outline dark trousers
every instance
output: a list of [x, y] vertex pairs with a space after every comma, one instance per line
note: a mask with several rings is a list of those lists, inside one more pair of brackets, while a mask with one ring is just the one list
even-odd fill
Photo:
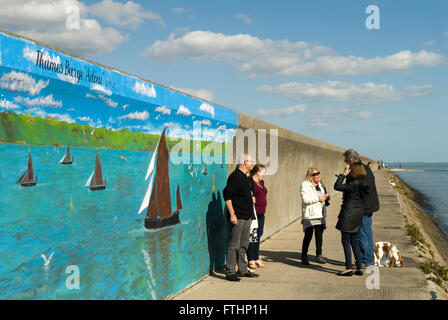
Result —
[[360, 243], [359, 242], [358, 233], [341, 232], [341, 239], [344, 251], [345, 259], [346, 269], [352, 269], [352, 255], [351, 257], [352, 248], [355, 257], [357, 270], [361, 270], [362, 268]]
[[247, 253], [248, 259], [249, 261], [258, 260], [259, 260], [259, 250], [260, 240], [263, 233], [265, 220], [265, 215], [258, 215], [257, 213], [258, 224], [257, 235], [258, 241], [256, 242], [250, 242], [249, 245]]
[[316, 256], [322, 254], [322, 250], [323, 234], [325, 226], [326, 225], [315, 225], [317, 226], [312, 226], [305, 229], [305, 235], [303, 239], [302, 248], [302, 255], [307, 255], [309, 246], [313, 236], [313, 231], [315, 235], [316, 251]]

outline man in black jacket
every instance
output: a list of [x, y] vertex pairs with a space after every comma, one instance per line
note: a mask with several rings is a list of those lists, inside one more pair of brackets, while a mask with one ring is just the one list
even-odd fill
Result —
[[[374, 246], [372, 228], [372, 217], [374, 212], [379, 210], [379, 203], [377, 191], [375, 183], [375, 178], [371, 170], [367, 165], [363, 164], [367, 174], [365, 178], [366, 181], [369, 186], [369, 192], [363, 199], [363, 222], [358, 237], [359, 237], [362, 257], [362, 264], [366, 266], [373, 265], [374, 261]], [[346, 163], [350, 165], [355, 162], [362, 163], [358, 154], [355, 150], [351, 149], [344, 152], [344, 158]]]
[[[260, 275], [249, 272], [247, 268], [247, 263], [245, 259], [246, 253], [249, 243], [249, 238], [251, 221], [254, 216], [254, 211], [252, 195], [252, 186], [251, 179], [247, 178], [247, 173], [252, 167], [253, 163], [252, 159], [249, 155], [245, 154], [239, 158], [239, 165], [237, 169], [229, 175], [226, 186], [223, 192], [224, 199], [230, 216], [229, 220], [231, 224], [231, 233], [226, 255], [226, 267], [227, 265], [226, 279], [230, 281], [240, 281], [239, 277], [256, 277]], [[236, 265], [238, 263], [238, 274], [235, 273]]]

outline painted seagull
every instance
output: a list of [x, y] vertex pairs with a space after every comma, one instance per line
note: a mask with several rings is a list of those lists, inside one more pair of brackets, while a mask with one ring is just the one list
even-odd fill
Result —
[[54, 251], [52, 254], [51, 252], [51, 254], [48, 259], [47, 259], [43, 253], [40, 254], [40, 256], [44, 261], [44, 266], [48, 266], [50, 264], [51, 260], [53, 257], [55, 253]]

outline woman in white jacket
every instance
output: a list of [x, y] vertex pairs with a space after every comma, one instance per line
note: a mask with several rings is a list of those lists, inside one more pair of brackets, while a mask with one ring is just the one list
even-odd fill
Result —
[[326, 191], [325, 186], [320, 182], [321, 178], [319, 170], [311, 166], [308, 170], [300, 190], [302, 201], [302, 221], [304, 233], [305, 233], [302, 245], [301, 260], [303, 265], [309, 265], [308, 250], [314, 231], [316, 244], [316, 261], [322, 264], [326, 263], [326, 259], [322, 255], [322, 246], [323, 232], [326, 227], [326, 207], [330, 198]]

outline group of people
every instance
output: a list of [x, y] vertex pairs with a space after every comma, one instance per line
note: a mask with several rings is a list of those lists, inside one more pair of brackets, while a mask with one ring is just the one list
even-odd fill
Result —
[[[263, 231], [265, 218], [267, 189], [263, 181], [265, 166], [258, 164], [254, 166], [252, 159], [249, 155], [245, 154], [240, 157], [237, 168], [228, 178], [223, 194], [229, 216], [230, 228], [230, 238], [226, 254], [226, 279], [230, 281], [240, 281], [240, 277], [259, 277], [251, 269], [265, 267], [259, 258], [259, 244]], [[345, 259], [345, 269], [337, 274], [340, 276], [363, 275], [363, 267], [374, 264], [374, 246], [372, 228], [372, 214], [379, 209], [379, 204], [374, 175], [368, 165], [363, 164], [357, 152], [353, 148], [344, 152], [344, 158], [346, 165], [342, 174], [337, 175], [337, 179], [334, 185], [335, 190], [343, 192], [342, 203], [336, 227], [341, 233], [341, 238]], [[302, 203], [302, 222], [304, 234], [301, 255], [301, 263], [309, 266], [308, 249], [314, 233], [316, 246], [316, 263], [325, 264], [328, 260], [322, 255], [323, 235], [326, 228], [327, 207], [330, 203], [330, 196], [321, 180], [321, 174], [318, 168], [312, 167], [306, 171], [305, 180], [301, 185], [300, 192]], [[355, 272], [352, 263], [352, 249], [355, 259]]]

